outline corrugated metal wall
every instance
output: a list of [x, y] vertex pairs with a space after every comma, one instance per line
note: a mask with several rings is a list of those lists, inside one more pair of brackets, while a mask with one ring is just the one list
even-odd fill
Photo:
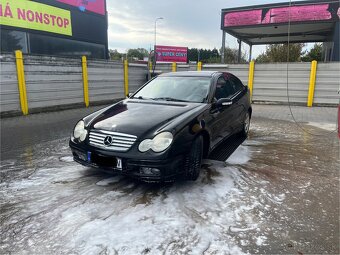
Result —
[[142, 85], [147, 81], [148, 74], [148, 70], [147, 65], [143, 64], [134, 64], [130, 63], [129, 66], [128, 72], [129, 76], [129, 92], [134, 92]]
[[89, 97], [90, 103], [91, 105], [91, 102], [110, 101], [124, 97], [124, 82], [123, 63], [119, 62], [105, 61], [94, 61], [88, 60], [87, 64], [88, 68]]
[[229, 72], [235, 75], [246, 85], [248, 84], [248, 79], [249, 65], [247, 64], [238, 64], [228, 65], [210, 64], [206, 64], [202, 66], [202, 70], [205, 71], [212, 71]]
[[253, 90], [253, 101], [278, 102], [284, 103], [288, 102], [287, 91], [287, 76], [288, 78], [288, 89], [289, 101], [295, 103], [307, 103], [309, 85], [310, 69], [311, 63], [289, 63], [288, 68], [288, 74], [287, 71], [287, 63], [271, 63], [269, 64], [255, 64], [255, 68]]
[[18, 86], [17, 76], [16, 69], [15, 60], [14, 56], [10, 55], [2, 55], [0, 59], [0, 112], [16, 111], [20, 111], [20, 106]]
[[340, 62], [334, 62], [332, 63], [319, 63], [317, 67], [316, 78], [315, 90], [314, 95], [314, 103], [319, 104], [339, 104], [339, 100], [340, 96], [337, 91], [340, 91]]
[[[84, 105], [82, 70], [81, 59], [73, 59], [56, 57], [26, 56], [24, 58], [24, 65], [29, 109], [59, 106], [78, 103]], [[124, 97], [124, 67], [122, 62], [87, 60], [90, 104], [96, 102], [113, 101]], [[270, 64], [255, 64], [253, 88], [253, 99], [255, 103], [261, 101], [268, 102], [287, 103], [287, 63], [272, 63]], [[0, 112], [20, 111], [20, 107], [15, 58], [13, 54], [9, 54], [0, 56]], [[330, 104], [335, 105], [339, 103], [339, 97], [338, 93], [340, 77], [340, 62], [334, 63], [319, 63], [317, 67], [316, 81], [314, 99], [314, 104]], [[290, 102], [295, 103], [307, 104], [311, 63], [288, 63], [288, 86]], [[129, 92], [135, 91], [145, 83], [148, 72], [147, 64], [135, 64], [129, 63]], [[229, 71], [239, 77], [244, 84], [248, 84], [249, 64], [231, 65], [205, 64], [201, 70]], [[196, 65], [177, 64], [177, 71], [198, 70]], [[171, 63], [157, 64], [156, 70], [163, 72], [170, 72], [172, 68]]]
[[24, 63], [26, 83], [28, 103], [29, 109], [40, 108], [55, 106], [60, 106], [69, 104], [82, 103], [83, 101], [82, 77], [81, 60], [73, 59], [68, 59], [49, 57], [24, 56]]

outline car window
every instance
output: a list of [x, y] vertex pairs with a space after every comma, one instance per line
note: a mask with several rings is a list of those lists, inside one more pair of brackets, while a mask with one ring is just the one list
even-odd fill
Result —
[[244, 85], [242, 83], [237, 77], [233, 76], [232, 78], [231, 76], [231, 82], [233, 83], [233, 87], [236, 92], [241, 91], [244, 87]]
[[228, 78], [227, 80], [222, 76], [218, 78], [216, 85], [215, 95], [215, 99], [226, 98], [228, 98], [234, 94], [235, 94], [235, 91], [233, 85]]
[[211, 79], [208, 77], [157, 77], [145, 86], [132, 97], [134, 98], [149, 99], [158, 100], [177, 101], [200, 102], [204, 102], [207, 98], [209, 91]]

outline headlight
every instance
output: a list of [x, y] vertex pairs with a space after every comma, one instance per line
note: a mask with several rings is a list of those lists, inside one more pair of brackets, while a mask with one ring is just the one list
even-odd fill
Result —
[[84, 121], [80, 120], [82, 121], [79, 121], [76, 125], [74, 129], [73, 136], [77, 139], [81, 140], [79, 141], [84, 141], [87, 135], [87, 129], [86, 131]]
[[151, 141], [151, 139], [146, 139], [142, 141], [139, 145], [139, 151], [144, 152], [149, 151], [147, 150], [151, 149], [155, 152], [159, 152], [163, 151], [169, 147], [172, 142], [173, 138], [173, 137], [172, 133], [168, 132], [162, 132], [154, 137]]

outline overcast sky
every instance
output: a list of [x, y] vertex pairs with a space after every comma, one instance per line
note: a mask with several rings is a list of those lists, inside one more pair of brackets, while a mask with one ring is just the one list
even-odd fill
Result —
[[[220, 29], [221, 15], [221, 9], [228, 8], [282, 2], [289, 1], [265, 0], [206, 0], [135, 0], [107, 0], [107, 6], [109, 18], [109, 26], [108, 37], [110, 49], [116, 49], [120, 52], [124, 53], [131, 48], [144, 48], [148, 49], [153, 48], [154, 40], [154, 26], [156, 17], [162, 17], [165, 19], [157, 21], [157, 45], [182, 46], [192, 48], [203, 48], [212, 49], [215, 47], [219, 49], [221, 46], [222, 33]], [[235, 38], [227, 35], [226, 46], [237, 48], [237, 42]], [[264, 50], [265, 46], [256, 46], [252, 48], [255, 57]], [[243, 44], [243, 51], [249, 52], [249, 45]]]

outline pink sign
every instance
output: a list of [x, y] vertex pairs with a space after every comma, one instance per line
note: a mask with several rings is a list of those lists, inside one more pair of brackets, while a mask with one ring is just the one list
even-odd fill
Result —
[[155, 50], [156, 52], [156, 58], [157, 62], [172, 62], [183, 63], [187, 63], [187, 47], [164, 46], [163, 46], [157, 45]]
[[224, 27], [241, 26], [250, 25], [269, 24], [286, 23], [290, 21], [294, 22], [313, 21], [317, 21], [328, 20], [332, 19], [332, 14], [329, 10], [329, 4], [318, 4], [316, 5], [295, 6], [289, 7], [280, 7], [267, 9], [244, 11], [233, 12], [227, 13], [224, 17]]
[[105, 15], [105, 0], [56, 0], [59, 2], [78, 7], [81, 11], [85, 12], [86, 11], [93, 12], [98, 14]]

